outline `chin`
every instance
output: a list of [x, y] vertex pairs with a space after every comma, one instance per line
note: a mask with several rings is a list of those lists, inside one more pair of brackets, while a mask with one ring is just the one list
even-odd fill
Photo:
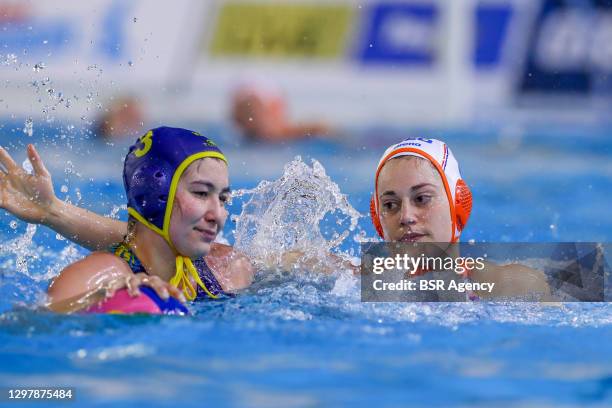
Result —
[[203, 257], [207, 255], [210, 251], [212, 243], [200, 243], [196, 246], [192, 246], [185, 248], [181, 250], [181, 254], [190, 258], [195, 259]]
[[198, 245], [198, 246], [194, 251], [194, 255], [191, 257], [195, 258], [198, 258], [206, 256], [210, 251], [211, 247], [211, 243], [207, 243], [207, 244]]

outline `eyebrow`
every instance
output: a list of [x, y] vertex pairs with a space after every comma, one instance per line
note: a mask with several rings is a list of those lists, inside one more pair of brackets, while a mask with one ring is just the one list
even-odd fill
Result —
[[[431, 186], [429, 187], [434, 187], [436, 186], [430, 183], [421, 183], [410, 188], [411, 191], [413, 191], [426, 187]], [[381, 197], [386, 196], [393, 196], [398, 194], [396, 192], [392, 190], [390, 190], [383, 192], [381, 195]]]
[[[212, 190], [217, 190], [216, 186], [213, 183], [204, 181], [201, 181], [197, 180], [199, 181], [194, 181], [189, 184], [194, 185], [196, 184], [199, 185], [202, 185]], [[224, 193], [228, 193], [231, 191], [230, 187], [225, 187], [219, 192]]]

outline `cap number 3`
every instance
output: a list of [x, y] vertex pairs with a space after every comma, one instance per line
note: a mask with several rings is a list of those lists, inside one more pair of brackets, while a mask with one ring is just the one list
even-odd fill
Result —
[[148, 131], [148, 132], [138, 140], [142, 143], [143, 143], [143, 147], [134, 151], [135, 156], [137, 157], [141, 157], [145, 155], [150, 149], [152, 145], [152, 139], [153, 133], [152, 131]]

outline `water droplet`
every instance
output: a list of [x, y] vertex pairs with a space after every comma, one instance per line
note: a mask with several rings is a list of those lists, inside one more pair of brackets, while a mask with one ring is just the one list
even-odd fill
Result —
[[61, 192], [63, 193], [67, 193], [68, 191], [68, 187], [66, 185], [62, 185], [60, 189]]
[[24, 134], [25, 134], [30, 137], [33, 135], [33, 119], [30, 117], [28, 117], [25, 121], [23, 130]]
[[33, 67], [33, 69], [35, 72], [39, 72], [46, 68], [46, 67], [45, 63], [41, 62], [37, 62]]
[[69, 160], [70, 161], [66, 161], [65, 169], [64, 170], [66, 174], [72, 174], [74, 171], [74, 164]]
[[138, 19], [136, 18], [138, 17], [134, 17], [133, 20], [134, 23], [136, 23]]
[[65, 239], [62, 235], [61, 236], [58, 232], [55, 237], [57, 241], [58, 240], [61, 241], [65, 241]]
[[17, 221], [13, 220], [9, 223], [10, 228], [14, 230], [15, 229], [19, 226], [18, 225]]
[[13, 65], [17, 63], [17, 56], [14, 54], [6, 54], [5, 58], [1, 61], [1, 65], [7, 65], [5, 66], [12, 65]]
[[23, 162], [22, 164], [22, 168], [29, 174], [32, 174], [33, 170], [33, 167], [31, 163], [27, 157]]
[[132, 67], [133, 66], [133, 62], [131, 61], [132, 60], [128, 61], [128, 66]]
[[48, 44], [48, 40], [43, 40], [43, 44]]

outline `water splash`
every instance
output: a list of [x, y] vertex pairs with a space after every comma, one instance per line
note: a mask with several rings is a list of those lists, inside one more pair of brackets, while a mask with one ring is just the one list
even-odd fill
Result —
[[32, 174], [33, 172], [33, 168], [32, 164], [29, 159], [30, 158], [26, 158], [22, 163], [22, 167], [25, 172], [29, 174]]
[[43, 62], [37, 62], [33, 67], [33, 71], [35, 72], [39, 72], [45, 69], [46, 67], [45, 63]]
[[[284, 253], [293, 252], [307, 255], [311, 259], [323, 257], [336, 248], [355, 230], [360, 214], [349, 204], [346, 195], [342, 194], [338, 186], [326, 175], [324, 167], [317, 161], [312, 159], [312, 168], [302, 161], [299, 155], [285, 166], [283, 175], [274, 182], [264, 181], [252, 190], [240, 190], [233, 194], [235, 198], [247, 195], [251, 197], [243, 206], [240, 216], [236, 217], [235, 246], [249, 256], [258, 265], [281, 265]], [[344, 231], [325, 234], [320, 225], [324, 219]]]
[[0, 65], [5, 66], [17, 65], [18, 63], [18, 59], [16, 55], [12, 53], [11, 53], [1, 56], [0, 57]]
[[119, 219], [119, 215], [118, 215], [120, 210], [127, 210], [127, 205], [123, 204], [125, 205], [114, 205], [111, 211], [107, 216], [110, 218], [115, 219]]
[[28, 224], [25, 233], [17, 238], [4, 244], [0, 245], [0, 256], [13, 255], [15, 256], [15, 268], [17, 272], [27, 275], [29, 275], [28, 270], [28, 258], [38, 259], [36, 252], [31, 250], [34, 235], [37, 229], [37, 226], [33, 224]]
[[30, 117], [29, 117], [25, 120], [24, 124], [23, 133], [30, 137], [34, 136], [33, 135], [33, 119]]

